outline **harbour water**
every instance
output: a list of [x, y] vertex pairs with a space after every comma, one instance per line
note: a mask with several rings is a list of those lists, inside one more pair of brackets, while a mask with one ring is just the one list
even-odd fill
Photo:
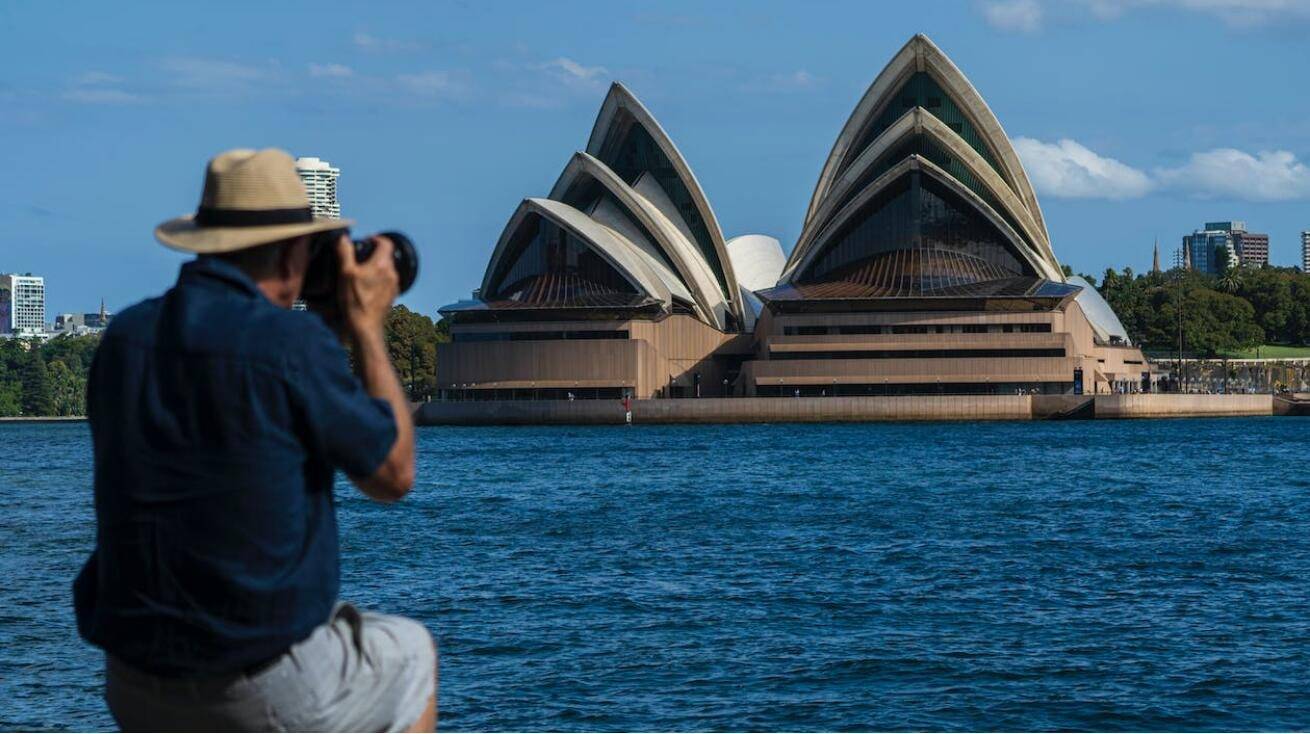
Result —
[[[339, 484], [344, 597], [364, 606], [418, 617], [437, 634], [441, 650], [441, 727], [448, 730], [1179, 729], [1306, 729], [1310, 723], [1310, 504], [1310, 418], [1234, 418], [1154, 421], [420, 429], [420, 487], [400, 506], [378, 507]], [[99, 695], [101, 656], [76, 638], [68, 586], [92, 543], [91, 461], [85, 424], [0, 426], [0, 729], [103, 729], [113, 726]]]

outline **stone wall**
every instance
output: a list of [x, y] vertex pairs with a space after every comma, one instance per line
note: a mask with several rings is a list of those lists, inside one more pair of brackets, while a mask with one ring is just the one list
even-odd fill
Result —
[[1099, 395], [1095, 397], [1095, 418], [1151, 418], [1274, 415], [1273, 397], [1268, 394], [1215, 395], [1211, 394], [1132, 394], [1128, 395]]
[[[1272, 395], [1139, 394], [1135, 395], [1059, 396], [888, 396], [854, 397], [657, 399], [632, 401], [633, 423], [703, 423], [838, 422], [948, 420], [1019, 420], [1065, 418], [1152, 418], [1275, 415], [1275, 401]], [[442, 425], [624, 424], [625, 409], [619, 400], [578, 400], [574, 401], [499, 401], [435, 402], [418, 405], [414, 416], [420, 424]], [[1282, 415], [1301, 411], [1297, 409], [1277, 411]]]

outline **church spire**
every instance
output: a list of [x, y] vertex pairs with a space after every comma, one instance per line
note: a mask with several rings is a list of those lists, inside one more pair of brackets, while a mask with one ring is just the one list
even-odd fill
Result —
[[1158, 241], [1158, 237], [1156, 237], [1154, 246], [1152, 271], [1150, 272], [1157, 274], [1161, 272], [1159, 246]]

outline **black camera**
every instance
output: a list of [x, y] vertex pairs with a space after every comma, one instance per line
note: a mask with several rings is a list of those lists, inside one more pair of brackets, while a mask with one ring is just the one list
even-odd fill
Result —
[[[302, 298], [308, 302], [320, 302], [335, 299], [340, 268], [337, 252], [337, 243], [346, 230], [333, 230], [316, 234], [311, 242], [311, 258], [302, 290]], [[418, 257], [412, 241], [401, 232], [390, 231], [380, 234], [394, 243], [393, 258], [394, 266], [399, 278], [399, 292], [404, 293], [412, 287], [418, 275]], [[366, 261], [373, 253], [376, 246], [372, 240], [352, 240], [355, 262]]]

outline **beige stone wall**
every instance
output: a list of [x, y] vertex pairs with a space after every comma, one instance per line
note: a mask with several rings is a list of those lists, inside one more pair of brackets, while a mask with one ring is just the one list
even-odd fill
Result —
[[[1082, 367], [1087, 393], [1110, 393], [1110, 380], [1137, 380], [1146, 366], [1125, 364], [1125, 360], [1143, 360], [1138, 349], [1096, 346], [1087, 320], [1076, 303], [1070, 302], [1063, 312], [920, 312], [880, 313], [762, 315], [755, 334], [724, 334], [689, 315], [679, 314], [659, 320], [523, 322], [456, 326], [455, 333], [624, 329], [631, 335], [629, 340], [598, 340], [475, 342], [441, 345], [438, 356], [438, 381], [440, 388], [518, 388], [621, 387], [631, 389], [637, 399], [664, 395], [671, 382], [690, 395], [696, 373], [700, 375], [703, 396], [720, 396], [730, 357], [755, 357], [744, 363], [739, 391], [752, 396], [758, 384], [905, 384], [910, 383], [1071, 382], [1075, 368]], [[1067, 357], [931, 359], [766, 359], [771, 353], [849, 349], [907, 350], [944, 348], [1006, 349], [1017, 348], [1065, 348]], [[901, 325], [1025, 324], [1051, 323], [1052, 333], [824, 335], [820, 336], [783, 335], [786, 326]]]
[[639, 340], [574, 340], [570, 341], [514, 342], [483, 342], [442, 344], [438, 346], [437, 382], [440, 389], [460, 388], [499, 389], [525, 388], [620, 387], [638, 388], [640, 368], [651, 359], [649, 344]]
[[1096, 418], [1143, 418], [1272, 415], [1274, 411], [1273, 396], [1267, 394], [1253, 395], [1151, 394], [1132, 395], [1098, 395], [1095, 399]]
[[[843, 422], [939, 420], [1023, 420], [1057, 417], [1073, 413], [1092, 401], [1095, 418], [1161, 418], [1274, 415], [1274, 398], [1269, 395], [1150, 395], [1048, 396], [898, 396], [802, 398], [726, 398], [639, 400], [632, 401], [633, 423], [659, 423]], [[620, 400], [548, 401], [430, 402], [419, 406], [414, 416], [420, 424], [482, 425], [487, 424], [624, 424], [624, 409]], [[1279, 414], [1304, 414], [1303, 405], [1283, 407]]]
[[851, 422], [941, 420], [1029, 420], [1032, 416], [1031, 398], [1026, 396], [877, 396], [873, 397], [685, 399], [642, 401], [633, 405], [633, 423], [741, 423], [764, 422]]
[[[955, 420], [1028, 420], [1033, 416], [1030, 396], [934, 396], [927, 397], [763, 398], [726, 398], [638, 400], [632, 402], [633, 423], [718, 423]], [[479, 425], [484, 424], [620, 424], [626, 422], [623, 407], [619, 400], [580, 400], [574, 401], [485, 401], [423, 404], [415, 414], [419, 424]]]
[[672, 380], [690, 390], [696, 373], [701, 373], [702, 394], [719, 394], [722, 374], [714, 355], [748, 349], [750, 335], [724, 334], [693, 317], [679, 313], [660, 320], [515, 322], [511, 323], [462, 325], [455, 327], [455, 333], [480, 333], [514, 331], [628, 330], [629, 340], [588, 340], [465, 342], [439, 345], [437, 384], [442, 389], [472, 387], [480, 389], [599, 387], [623, 387], [632, 389], [635, 396], [642, 399], [660, 393]]

